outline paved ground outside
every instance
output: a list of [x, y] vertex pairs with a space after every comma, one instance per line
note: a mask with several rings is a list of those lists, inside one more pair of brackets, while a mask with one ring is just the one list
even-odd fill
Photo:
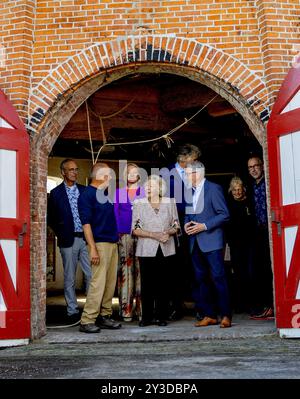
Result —
[[283, 340], [278, 337], [273, 321], [252, 321], [243, 315], [235, 317], [233, 327], [229, 329], [222, 329], [218, 326], [195, 328], [193, 317], [187, 317], [178, 322], [172, 322], [166, 327], [151, 326], [144, 328], [137, 327], [137, 322], [123, 324], [122, 329], [117, 331], [102, 330], [100, 334], [86, 334], [78, 332], [78, 326], [62, 329], [49, 329], [47, 335], [41, 339], [23, 347], [8, 348], [0, 350], [0, 379], [97, 379], [101, 380], [112, 379], [240, 379], [298, 379], [300, 375], [300, 351], [299, 340]]
[[[0, 389], [2, 393], [3, 383], [8, 384], [17, 380], [19, 384], [43, 381], [43, 384], [74, 381], [68, 388], [80, 392], [80, 386], [75, 384], [93, 380], [98, 390], [105, 382], [117, 380], [141, 382], [146, 384], [156, 379], [165, 383], [183, 380], [209, 382], [217, 379], [219, 383], [229, 380], [240, 381], [247, 378], [252, 381], [267, 380], [298, 379], [300, 375], [300, 340], [284, 340], [279, 338], [273, 321], [251, 321], [247, 315], [234, 315], [232, 328], [222, 330], [219, 325], [202, 328], [195, 328], [194, 311], [187, 306], [185, 319], [175, 322], [170, 322], [167, 327], [150, 326], [140, 329], [137, 321], [129, 323], [122, 323], [122, 329], [114, 331], [103, 330], [98, 334], [87, 334], [79, 332], [79, 326], [62, 327], [65, 321], [65, 299], [60, 295], [47, 298], [47, 334], [39, 340], [32, 342], [27, 346], [0, 349]], [[84, 296], [79, 296], [79, 303], [81, 310], [85, 300]], [[118, 303], [114, 301], [114, 315], [118, 315]], [[46, 394], [46, 385], [42, 385]], [[21, 391], [26, 388], [22, 386]]]

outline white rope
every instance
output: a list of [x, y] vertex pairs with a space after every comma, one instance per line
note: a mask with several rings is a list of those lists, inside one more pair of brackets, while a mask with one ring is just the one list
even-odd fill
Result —
[[[124, 111], [126, 109], [134, 102], [137, 97], [134, 97], [132, 100], [119, 110], [113, 113], [114, 114], [104, 115], [102, 116], [97, 114], [92, 108], [90, 110], [93, 115], [99, 118], [102, 136], [102, 140], [104, 144], [105, 145], [107, 141], [104, 129], [103, 120], [111, 118], [116, 116], [120, 113]], [[97, 152], [96, 161], [94, 159], [94, 153], [93, 148], [91, 136], [90, 128], [89, 107], [86, 100], [87, 115], [88, 121], [88, 127], [90, 143], [92, 158], [93, 165], [96, 163], [99, 156], [100, 152]]]
[[95, 116], [104, 120], [104, 119], [108, 119], [116, 116], [120, 113], [124, 111], [126, 109], [134, 102], [137, 97], [134, 97], [133, 99], [119, 110], [114, 113], [107, 115], [100, 115], [95, 112], [91, 107], [91, 111], [94, 116]]
[[156, 138], [138, 141], [130, 142], [108, 143], [103, 144], [100, 148], [98, 152], [96, 157], [95, 162], [96, 163], [101, 152], [104, 147], [109, 146], [118, 146], [123, 145], [140, 144], [147, 143], [157, 141], [161, 139], [165, 139], [167, 142], [169, 147], [170, 141], [174, 142], [173, 141], [169, 136], [170, 136], [177, 131], [182, 127], [188, 123], [194, 118], [209, 105], [212, 101], [218, 97], [218, 94], [215, 96], [199, 110], [193, 115], [189, 118], [184, 121], [183, 123], [172, 129], [168, 132], [167, 133]]
[[88, 101], [85, 101], [86, 107], [87, 117], [88, 129], [90, 145], [92, 154], [92, 159], [93, 165], [95, 164], [94, 159], [94, 155], [92, 139], [91, 134], [90, 127], [90, 123], [89, 108], [87, 102]]
[[68, 325], [52, 326], [48, 326], [45, 328], [50, 329], [57, 329], [68, 328], [73, 327], [80, 324], [80, 320], [76, 322], [76, 323]]
[[176, 132], [188, 123], [198, 115], [202, 111], [213, 101], [218, 97], [217, 93], [213, 98], [188, 119], [185, 118], [183, 123], [170, 130], [166, 133], [158, 137], [154, 137], [153, 139], [142, 140], [136, 141], [128, 141], [116, 143], [106, 143], [106, 138], [102, 121], [102, 119], [107, 119], [112, 117], [118, 114], [128, 107], [135, 99], [134, 97], [131, 101], [118, 111], [110, 115], [103, 116], [97, 115], [92, 109], [91, 112], [100, 119], [101, 130], [103, 142], [103, 145], [99, 149], [97, 153], [96, 158], [94, 158], [94, 154], [93, 145], [90, 127], [90, 118], [88, 106], [87, 101], [85, 102], [86, 106], [88, 123], [88, 127], [92, 158], [93, 164], [97, 163], [100, 154], [104, 147], [110, 147], [114, 146], [123, 145], [142, 144], [149, 143], [163, 139], [166, 140], [168, 147], [174, 142], [170, 136]]

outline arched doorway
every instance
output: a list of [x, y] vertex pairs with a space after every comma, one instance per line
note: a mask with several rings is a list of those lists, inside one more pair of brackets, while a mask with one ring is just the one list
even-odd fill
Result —
[[[177, 38], [149, 37], [133, 38], [93, 46], [57, 68], [33, 91], [29, 104], [31, 113], [28, 123], [28, 127], [32, 134], [31, 147], [32, 158], [31, 165], [32, 202], [32, 258], [33, 276], [43, 275], [43, 279], [34, 281], [35, 290], [32, 300], [35, 311], [32, 324], [33, 336], [37, 337], [45, 334], [45, 303], [46, 223], [46, 200], [47, 164], [48, 156], [57, 138], [79, 106], [96, 91], [105, 86], [126, 76], [149, 73], [156, 74], [165, 73], [180, 76], [207, 86], [229, 102], [243, 118], [265, 151], [265, 132], [264, 123], [269, 115], [268, 93], [262, 80], [237, 60], [219, 50], [192, 40]], [[66, 76], [68, 72], [73, 83]]]

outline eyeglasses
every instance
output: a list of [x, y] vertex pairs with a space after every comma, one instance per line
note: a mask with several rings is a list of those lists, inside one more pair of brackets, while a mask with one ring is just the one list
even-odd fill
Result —
[[262, 164], [256, 164], [251, 166], [250, 167], [249, 165], [248, 170], [252, 170], [258, 168], [262, 166]]
[[185, 174], [188, 175], [199, 173], [201, 170], [202, 169], [196, 169], [198, 170], [185, 171]]

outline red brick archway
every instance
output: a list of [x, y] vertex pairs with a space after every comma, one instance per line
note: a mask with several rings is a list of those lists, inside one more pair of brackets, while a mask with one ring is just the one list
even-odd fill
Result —
[[[232, 93], [233, 97], [239, 97], [257, 117], [263, 121], [267, 120], [269, 116], [269, 96], [264, 82], [260, 76], [256, 74], [238, 59], [217, 48], [192, 39], [162, 35], [150, 35], [148, 36], [131, 36], [114, 40], [110, 42], [97, 43], [68, 58], [54, 69], [35, 87], [31, 91], [28, 110], [29, 115], [28, 128], [33, 132], [39, 132], [47, 119], [47, 113], [56, 104], [62, 100], [62, 96], [67, 98], [70, 90], [74, 91], [85, 82], [115, 67], [144, 64], [153, 62], [168, 65], [184, 66], [191, 69], [196, 74], [207, 75], [219, 81], [219, 86]], [[72, 106], [76, 108], [76, 102], [71, 101]]]
[[46, 185], [48, 156], [58, 136], [77, 109], [89, 96], [102, 87], [125, 76], [136, 73], [165, 73], [176, 74], [206, 85], [226, 99], [242, 116], [255, 136], [262, 145], [265, 153], [265, 124], [269, 116], [269, 95], [263, 80], [237, 59], [216, 48], [202, 44], [193, 39], [180, 38], [165, 36], [133, 36], [105, 43], [95, 44], [57, 66], [38, 86], [32, 89], [29, 101], [29, 114], [27, 124], [31, 137], [31, 151], [32, 233], [31, 237], [32, 249], [31, 257], [32, 305], [32, 333], [34, 338], [45, 334], [46, 284], [45, 280], [46, 258]]

